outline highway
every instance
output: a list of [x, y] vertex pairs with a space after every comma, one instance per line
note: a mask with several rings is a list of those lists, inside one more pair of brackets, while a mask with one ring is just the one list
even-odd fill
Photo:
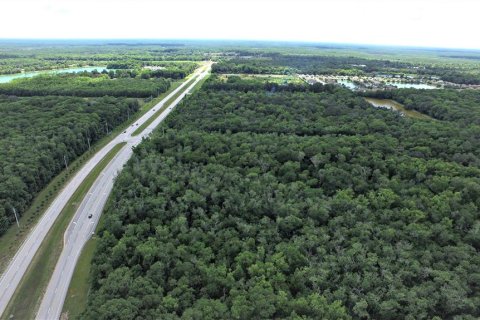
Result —
[[[120, 134], [93, 156], [65, 186], [46, 211], [13, 258], [0, 280], [0, 315], [2, 315], [39, 247], [58, 216], [78, 187], [93, 169], [114, 146], [123, 142], [127, 143], [104, 169], [92, 186], [87, 195], [82, 202], [64, 236], [64, 247], [51, 278], [37, 314], [37, 319], [47, 320], [59, 318], [75, 266], [83, 247], [95, 229], [106, 201], [113, 186], [113, 179], [132, 155], [132, 147], [137, 145], [155, 129], [194, 86], [207, 75], [211, 67], [211, 62], [205, 67], [198, 69], [192, 76], [197, 78], [185, 91], [176, 98], [172, 104], [137, 136], [131, 136], [134, 131], [157, 112], [168, 100], [187, 85], [188, 80], [182, 84], [144, 115], [123, 133]], [[88, 218], [88, 214], [92, 214], [92, 218]]]

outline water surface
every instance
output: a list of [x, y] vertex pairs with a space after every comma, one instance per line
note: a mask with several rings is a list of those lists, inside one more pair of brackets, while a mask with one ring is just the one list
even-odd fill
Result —
[[417, 83], [410, 83], [392, 82], [388, 82], [385, 84], [393, 86], [397, 88], [404, 88], [423, 89], [435, 89], [438, 88], [432, 85]]
[[85, 71], [90, 72], [96, 69], [96, 70], [100, 72], [107, 68], [102, 66], [90, 66], [88, 67], [76, 67], [60, 69], [51, 70], [47, 70], [28, 72], [14, 74], [0, 75], [0, 83], [6, 83], [18, 78], [27, 78], [42, 74], [51, 74], [66, 73], [81, 72]]
[[[437, 87], [433, 85], [425, 84], [421, 83], [417, 83], [395, 82], [386, 82], [382, 84], [383, 86], [392, 86], [400, 89], [403, 88], [424, 89], [437, 89]], [[337, 82], [337, 84], [341, 85], [351, 90], [355, 90], [360, 89], [357, 84], [350, 80], [339, 79], [335, 81]], [[380, 88], [382, 87], [378, 88], [376, 89], [382, 89]]]
[[365, 100], [377, 108], [382, 108], [396, 111], [401, 113], [402, 115], [418, 119], [433, 119], [427, 115], [414, 110], [410, 110], [406, 109], [403, 105], [394, 100], [388, 99], [366, 98], [365, 99]]
[[351, 90], [355, 90], [357, 87], [352, 81], [346, 80], [337, 80], [337, 83], [342, 85]]

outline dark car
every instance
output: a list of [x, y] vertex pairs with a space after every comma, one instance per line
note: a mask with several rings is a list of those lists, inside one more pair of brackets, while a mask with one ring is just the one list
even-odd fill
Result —
[[89, 214], [88, 217], [89, 219], [92, 218], [93, 214]]

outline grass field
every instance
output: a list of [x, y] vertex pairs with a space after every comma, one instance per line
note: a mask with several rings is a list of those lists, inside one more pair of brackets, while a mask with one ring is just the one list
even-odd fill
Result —
[[13, 317], [13, 319], [33, 319], [47, 285], [63, 247], [63, 238], [65, 231], [81, 202], [92, 185], [104, 168], [123, 147], [127, 143], [120, 143], [113, 147], [111, 151], [105, 156], [86, 178], [72, 196], [65, 207], [62, 211], [42, 243], [19, 286], [16, 291], [3, 315], [2, 319], [8, 319]]

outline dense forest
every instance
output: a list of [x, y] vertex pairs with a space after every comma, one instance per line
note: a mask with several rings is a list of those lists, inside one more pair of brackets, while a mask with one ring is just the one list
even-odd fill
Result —
[[70, 162], [83, 153], [96, 141], [117, 125], [126, 120], [128, 114], [132, 114], [139, 109], [138, 101], [134, 99], [117, 98], [109, 97], [84, 99], [76, 97], [56, 97], [52, 96], [38, 97], [28, 97], [0, 96], [0, 168], [0, 235], [4, 233], [10, 224], [15, 221], [13, 213], [13, 207], [20, 215], [28, 206], [35, 195], [57, 174], [65, 167], [64, 158]]
[[[201, 60], [196, 53], [197, 49], [189, 48], [182, 49], [183, 54], [191, 54], [187, 59], [168, 44], [126, 48], [122, 45], [90, 46], [67, 46], [56, 43], [37, 45], [1, 45], [0, 50], [0, 73], [14, 73], [24, 71], [56, 69], [90, 65], [103, 65], [133, 61], [137, 69], [97, 70], [90, 72], [51, 74], [44, 74], [31, 78], [23, 78], [0, 84], [0, 108], [2, 127], [0, 137], [0, 165], [0, 237], [14, 221], [13, 208], [21, 216], [38, 192], [50, 182], [64, 167], [64, 155], [69, 163], [86, 151], [92, 144], [136, 112], [139, 108], [139, 98], [147, 98], [154, 97], [168, 90], [172, 81], [184, 78], [199, 65], [196, 61], [179, 61], [180, 60]], [[141, 69], [145, 66], [150, 66], [158, 70]]]
[[[328, 86], [284, 86], [234, 80], [224, 82], [212, 76], [201, 89], [187, 99], [150, 138], [142, 143], [117, 179], [99, 235], [100, 239], [92, 268], [92, 286], [83, 319], [454, 319], [475, 319], [480, 317], [480, 222], [480, 146], [478, 118], [467, 124], [453, 116], [442, 121], [409, 119], [389, 110], [375, 109], [349, 90]], [[424, 112], [434, 104], [424, 105]], [[413, 92], [409, 97], [414, 105]]]
[[[441, 80], [462, 84], [480, 84], [478, 52], [300, 44], [279, 46], [257, 42], [121, 41], [89, 40], [68, 43], [44, 40], [38, 42], [2, 43], [0, 47], [0, 74], [89, 66], [108, 66], [110, 70], [38, 76], [0, 85], [0, 237], [14, 222], [13, 208], [22, 215], [35, 195], [58, 173], [94, 143], [139, 109], [139, 100], [165, 92], [172, 82], [185, 78], [203, 60], [214, 59], [213, 73], [200, 89], [188, 96], [151, 137], [141, 143], [117, 180], [101, 224], [92, 269], [88, 305], [81, 318], [94, 319], [480, 319], [480, 131], [480, 96], [477, 90], [425, 90], [403, 89], [363, 93], [369, 96], [395, 100], [432, 118], [428, 120], [411, 119], [396, 112], [372, 107], [361, 95], [336, 86], [289, 81], [296, 73], [346, 75], [380, 75]], [[237, 74], [290, 75], [286, 77], [231, 76]]]
[[162, 78], [156, 79], [120, 78], [116, 79], [110, 79], [109, 75], [90, 73], [77, 74], [71, 73], [47, 75], [40, 75], [32, 78], [16, 79], [8, 83], [0, 84], [0, 94], [22, 96], [43, 96], [50, 95], [94, 97], [110, 96], [121, 97], [131, 97], [144, 98], [152, 96], [156, 96], [168, 90], [170, 83], [168, 80]]

